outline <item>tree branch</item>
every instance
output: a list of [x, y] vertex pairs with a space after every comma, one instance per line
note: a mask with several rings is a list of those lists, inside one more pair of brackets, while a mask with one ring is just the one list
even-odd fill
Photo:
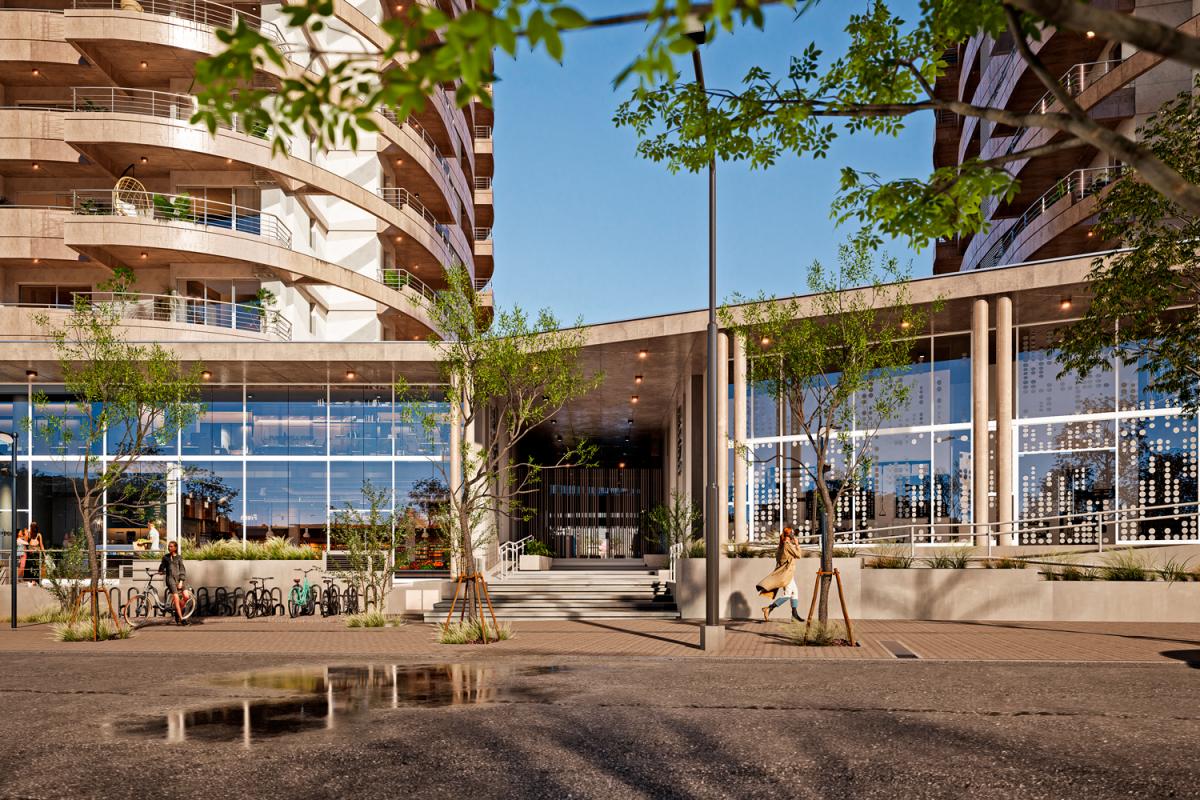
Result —
[[1021, 27], [1020, 13], [1009, 5], [1005, 5], [1004, 10], [1015, 46], [1019, 54], [1036, 76], [1055, 98], [1074, 119], [1083, 120], [1087, 118], [1086, 113], [1052, 74], [1038, 56], [1031, 49]]

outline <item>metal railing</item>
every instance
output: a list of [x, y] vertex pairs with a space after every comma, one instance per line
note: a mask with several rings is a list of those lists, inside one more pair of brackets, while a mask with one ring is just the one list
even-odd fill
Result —
[[[975, 544], [978, 538], [986, 538], [989, 555], [1001, 536], [1009, 536], [1022, 545], [1073, 547], [1094, 545], [1102, 553], [1106, 543], [1114, 547], [1142, 547], [1200, 543], [1200, 501], [1186, 501], [1166, 504], [1022, 517], [1007, 523], [935, 522], [915, 521], [905, 524], [835, 531], [834, 544], [868, 547], [880, 544], [907, 545], [911, 554], [920, 545]], [[1186, 518], [1191, 520], [1198, 533], [1189, 539], [1138, 539], [1123, 535], [1122, 530], [1143, 523], [1161, 523]], [[803, 546], [820, 547], [821, 533], [802, 530], [796, 536]], [[1047, 539], [1051, 534], [1068, 532], [1075, 541], [1029, 542], [1028, 538]]]
[[474, 237], [476, 241], [490, 241], [492, 238], [492, 228], [488, 227], [476, 227], [474, 230]]
[[478, 176], [474, 178], [474, 189], [478, 190], [489, 191], [493, 189], [493, 178], [491, 177]]
[[1117, 180], [1126, 169], [1123, 165], [1080, 169], [1072, 172], [1057, 182], [1026, 209], [991, 247], [979, 262], [979, 269], [999, 265], [1018, 237], [1035, 221], [1044, 215], [1063, 198], [1070, 197], [1073, 204], [1099, 192]]
[[668, 551], [668, 576], [667, 580], [672, 583], [676, 582], [677, 566], [678, 561], [683, 555], [684, 544], [682, 542], [671, 545]]
[[278, 27], [256, 15], [246, 13], [238, 8], [205, 0], [72, 0], [72, 8], [80, 10], [109, 10], [122, 11], [135, 10], [145, 13], [177, 18], [217, 28], [234, 29], [240, 19], [277, 44], [288, 47], [288, 43]]
[[[1076, 97], [1098, 80], [1124, 62], [1120, 59], [1109, 60], [1092, 62], [1085, 62], [1074, 65], [1060, 77], [1059, 82], [1069, 96]], [[1052, 92], [1047, 92], [1030, 109], [1030, 114], [1046, 114], [1057, 102]]]
[[532, 540], [533, 536], [526, 536], [519, 540], [506, 542], [499, 546], [499, 557], [493, 574], [496, 580], [504, 580], [513, 572], [519, 570], [519, 559], [523, 554], [528, 543]]
[[454, 247], [451, 241], [449, 226], [442, 223], [424, 206], [414, 194], [402, 187], [389, 187], [377, 189], [378, 194], [384, 201], [400, 210], [407, 210], [421, 219], [443, 243], [447, 262], [452, 261], [455, 253]]
[[[143, 89], [115, 87], [72, 87], [72, 100], [68, 110], [78, 112], [138, 114], [189, 122], [197, 107], [196, 97], [188, 94], [163, 92]], [[240, 116], [235, 114], [230, 125], [219, 124], [218, 128], [233, 131], [268, 141], [273, 138], [274, 131], [272, 127], [256, 123], [248, 126]]]
[[235, 231], [249, 234], [280, 243], [284, 247], [291, 247], [291, 232], [277, 217], [256, 209], [184, 195], [173, 195], [148, 192], [134, 192], [110, 190], [75, 190], [70, 193], [72, 214], [86, 216], [110, 216], [142, 218], [186, 223], [203, 227]]
[[493, 129], [489, 126], [475, 126], [474, 131], [474, 136], [475, 140], [488, 141], [493, 139]]
[[409, 127], [429, 147], [447, 177], [451, 176], [451, 162], [441, 151], [436, 142], [424, 127], [410, 117], [401, 122], [393, 109], [386, 107], [380, 107], [379, 114], [399, 127]]
[[[261, 333], [282, 341], [291, 341], [292, 325], [279, 311], [264, 308], [254, 303], [236, 303], [170, 294], [93, 292], [72, 292], [70, 297], [81, 299], [91, 306], [102, 307], [122, 320], [150, 321], [199, 326], [237, 331]], [[56, 310], [70, 310], [74, 303], [41, 304], [26, 303], [3, 303], [0, 307], [34, 308]]]
[[436, 299], [436, 293], [433, 289], [407, 270], [396, 268], [380, 268], [377, 273], [377, 280], [387, 287], [398, 290], [409, 289], [418, 293], [426, 300], [431, 303]]

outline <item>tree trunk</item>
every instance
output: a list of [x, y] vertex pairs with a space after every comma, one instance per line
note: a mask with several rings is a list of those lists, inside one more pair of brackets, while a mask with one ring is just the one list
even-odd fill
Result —
[[99, 600], [98, 593], [100, 582], [100, 560], [93, 520], [97, 518], [97, 512], [94, 499], [90, 497], [85, 497], [81, 510], [85, 513], [82, 526], [87, 537], [90, 580], [90, 608], [93, 630], [93, 640], [98, 641]]
[[833, 524], [835, 513], [834, 501], [831, 495], [823, 472], [818, 474], [817, 485], [820, 497], [821, 515], [821, 547], [820, 568], [821, 572], [818, 605], [818, 621], [824, 626], [828, 621], [829, 594], [832, 581], [833, 553]]

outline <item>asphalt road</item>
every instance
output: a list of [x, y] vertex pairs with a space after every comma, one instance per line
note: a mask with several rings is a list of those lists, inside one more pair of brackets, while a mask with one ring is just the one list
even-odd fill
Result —
[[[0, 654], [0, 798], [413, 798], [636, 797], [941, 798], [1200, 797], [1200, 671], [1186, 665], [1002, 664], [914, 662], [778, 662], [690, 659], [566, 659], [555, 662], [469, 660], [462, 667], [411, 668], [411, 664], [345, 662], [326, 673], [325, 662], [263, 657]], [[291, 664], [297, 672], [230, 676]]]

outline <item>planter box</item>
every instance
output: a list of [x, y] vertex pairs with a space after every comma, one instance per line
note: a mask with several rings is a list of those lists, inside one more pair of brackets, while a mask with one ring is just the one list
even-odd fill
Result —
[[547, 556], [525, 555], [519, 555], [518, 568], [521, 571], [541, 571], [550, 570], [552, 563], [552, 558]]
[[863, 618], [876, 619], [974, 620], [1050, 620], [1051, 584], [1041, 580], [1037, 570], [937, 569], [922, 568], [890, 569], [869, 569], [861, 570], [860, 592]]
[[667, 569], [669, 566], [669, 555], [665, 554], [647, 554], [643, 557], [645, 565], [649, 569]]

